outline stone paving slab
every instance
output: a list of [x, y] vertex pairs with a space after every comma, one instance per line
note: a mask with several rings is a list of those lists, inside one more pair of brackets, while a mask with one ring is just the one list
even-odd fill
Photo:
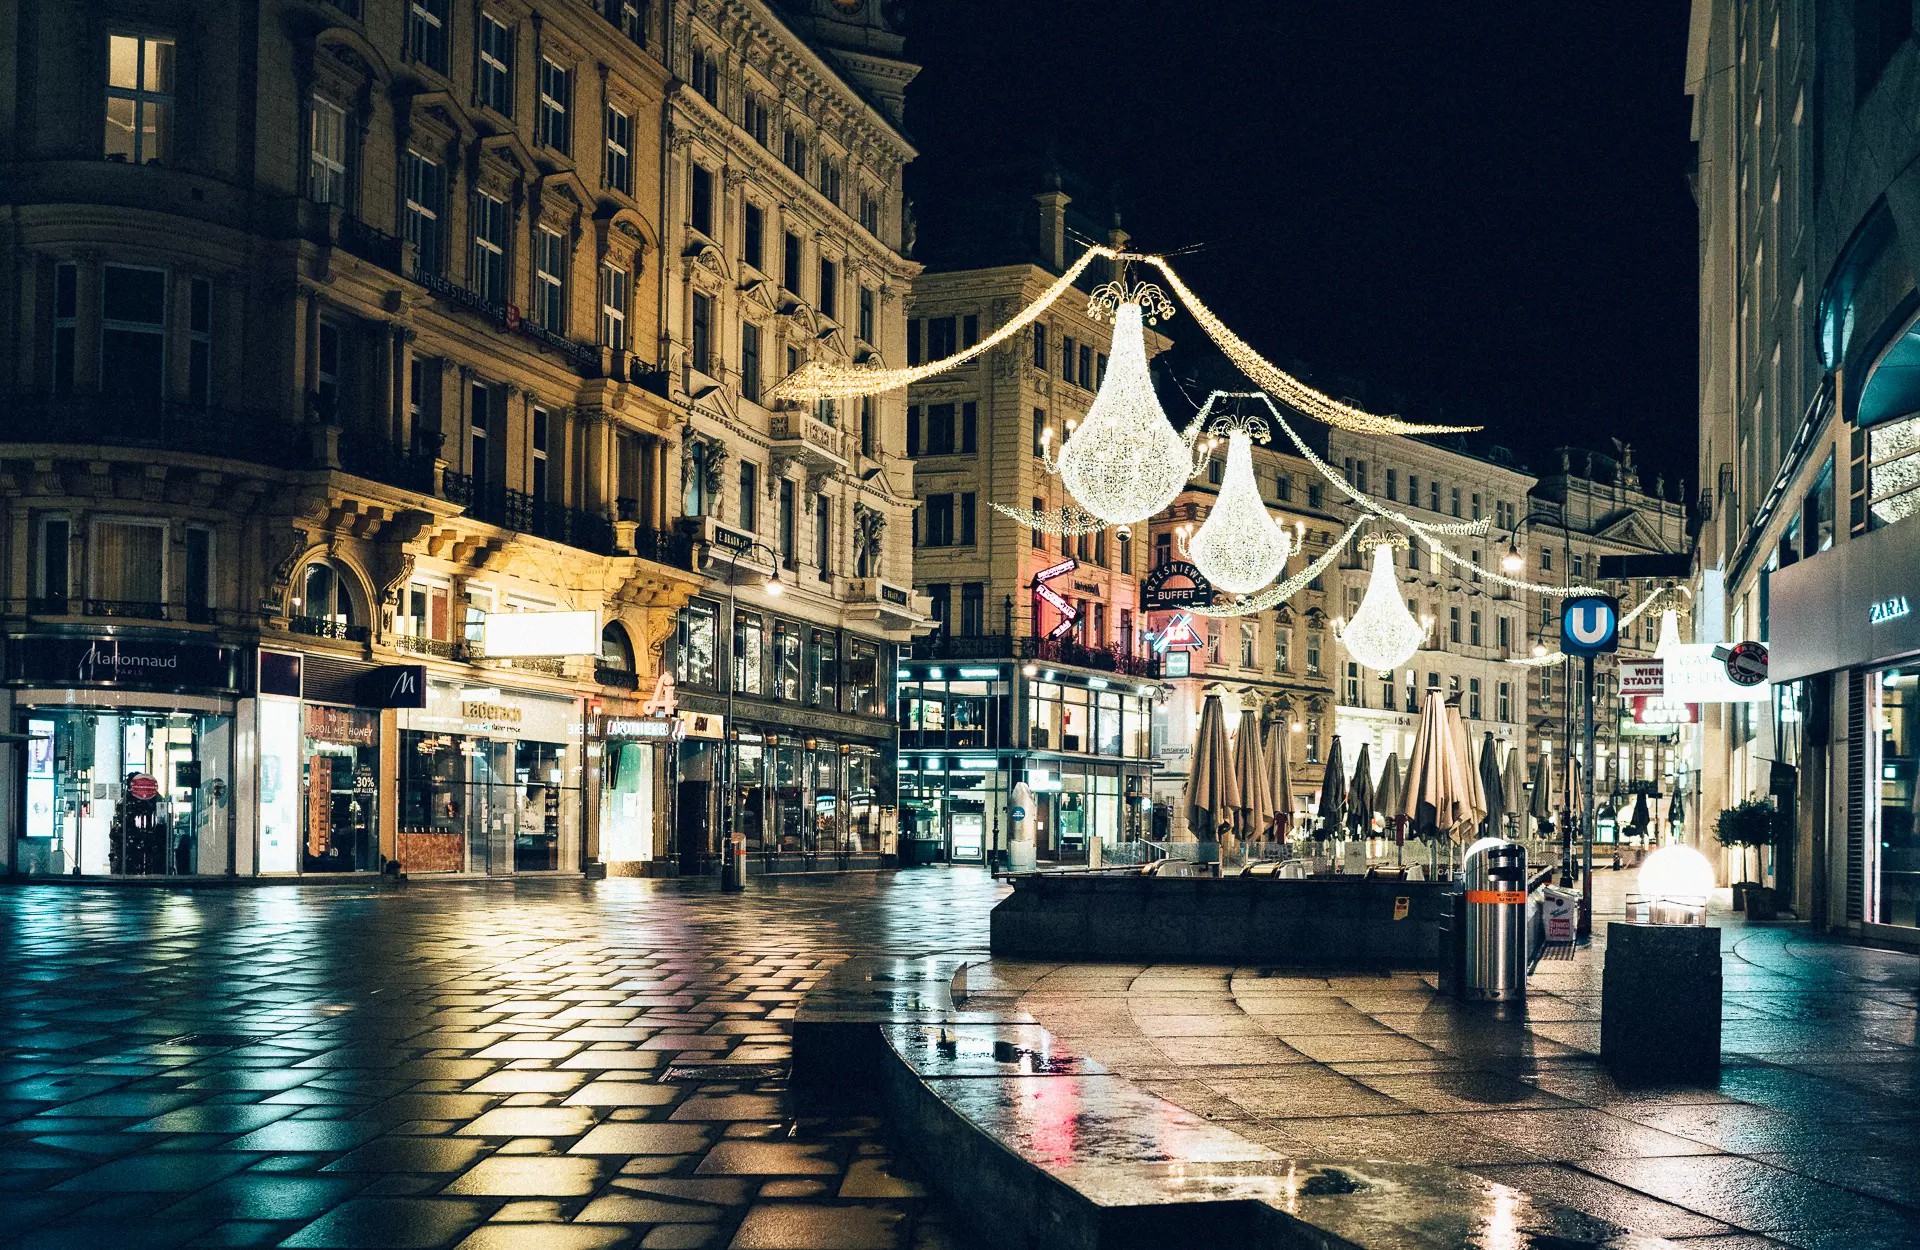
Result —
[[[720, 895], [705, 883], [637, 880], [417, 883], [404, 891], [287, 887], [212, 891], [0, 886], [0, 924], [9, 935], [0, 1009], [0, 1193], [6, 1244], [47, 1250], [200, 1246], [417, 1247], [421, 1250], [725, 1250], [946, 1250], [971, 1244], [870, 1117], [798, 1117], [789, 1103], [790, 1020], [805, 993], [848, 955], [924, 955], [985, 944], [985, 918], [999, 891], [983, 872], [927, 871], [752, 883], [746, 895]], [[911, 1022], [914, 983], [892, 986]]]
[[[1718, 912], [1726, 971], [1724, 1069], [1715, 1086], [1621, 1087], [1598, 1062], [1598, 993], [1604, 945], [1539, 966], [1524, 1013], [1441, 999], [1426, 976], [1400, 972], [1371, 977], [1295, 976], [1266, 969], [1073, 965], [998, 960], [968, 969], [969, 983], [991, 988], [962, 998], [963, 1007], [1003, 1004], [1028, 1013], [1066, 1048], [1190, 1112], [1284, 1155], [1462, 1167], [1537, 1199], [1640, 1233], [1728, 1249], [1920, 1246], [1920, 1036], [1920, 958], [1814, 939], [1796, 925], [1749, 926]], [[1596, 882], [1601, 913], [1616, 911], [1623, 878], [1605, 873]], [[1273, 1060], [1270, 1045], [1283, 1045], [1297, 1058]]]

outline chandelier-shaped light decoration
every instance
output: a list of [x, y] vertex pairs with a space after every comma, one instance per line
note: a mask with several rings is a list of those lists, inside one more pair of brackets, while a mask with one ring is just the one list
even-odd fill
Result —
[[1373, 542], [1374, 563], [1368, 589], [1352, 620], [1335, 622], [1335, 637], [1355, 661], [1376, 672], [1389, 672], [1403, 664], [1414, 655], [1431, 630], [1431, 620], [1416, 621], [1408, 609], [1397, 582], [1392, 555], [1395, 539], [1380, 539]]
[[1666, 607], [1661, 614], [1658, 639], [1654, 653], [1656, 657], [1664, 659], [1681, 644], [1677, 607]]
[[[1268, 435], [1265, 423], [1256, 416], [1233, 415], [1214, 418], [1208, 432], [1227, 439], [1226, 463], [1218, 496], [1205, 521], [1190, 540], [1182, 538], [1183, 552], [1216, 589], [1239, 595], [1250, 594], [1273, 581], [1281, 573], [1294, 546], [1290, 534], [1272, 518], [1261, 498], [1252, 465], [1251, 448], [1255, 436], [1264, 442]], [[1194, 424], [1203, 422], [1214, 401], [1212, 396]]]
[[1171, 305], [1157, 287], [1144, 284], [1129, 291], [1114, 281], [1095, 291], [1088, 310], [1095, 316], [1110, 315], [1115, 325], [1109, 366], [1087, 415], [1067, 436], [1056, 459], [1046, 459], [1078, 506], [1108, 524], [1121, 525], [1142, 521], [1168, 507], [1194, 472], [1193, 426], [1186, 437], [1175, 431], [1157, 399], [1149, 376], [1143, 326], [1171, 314]]

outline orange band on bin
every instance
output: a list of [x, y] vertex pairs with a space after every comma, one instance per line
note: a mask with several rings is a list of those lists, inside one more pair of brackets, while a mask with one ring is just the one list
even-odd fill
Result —
[[1525, 904], [1527, 897], [1526, 891], [1504, 890], [1468, 890], [1466, 894], [1468, 904]]

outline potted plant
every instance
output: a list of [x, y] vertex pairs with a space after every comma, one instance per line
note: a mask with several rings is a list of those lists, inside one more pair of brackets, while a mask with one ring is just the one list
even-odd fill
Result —
[[[1746, 850], [1755, 850], [1755, 877], [1761, 873], [1759, 852], [1773, 844], [1777, 836], [1780, 816], [1771, 800], [1755, 798], [1723, 811], [1716, 818], [1715, 837], [1722, 845], [1741, 848], [1741, 872], [1746, 871]], [[1746, 910], [1756, 891], [1764, 891], [1763, 883], [1746, 879], [1732, 884], [1734, 910]], [[1768, 916], [1752, 915], [1754, 919], [1771, 918], [1770, 891], [1765, 900]]]

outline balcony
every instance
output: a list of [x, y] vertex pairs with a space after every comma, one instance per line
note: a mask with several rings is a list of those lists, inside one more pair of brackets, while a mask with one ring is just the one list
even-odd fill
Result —
[[146, 449], [239, 459], [276, 467], [302, 467], [312, 460], [306, 431], [274, 415], [195, 405], [176, 401], [88, 395], [7, 397], [0, 400], [0, 421], [9, 429], [0, 442], [64, 443]]
[[369, 626], [349, 624], [328, 617], [294, 616], [289, 618], [287, 627], [290, 632], [313, 637], [361, 643], [366, 642], [370, 636]]
[[392, 638], [391, 643], [396, 650], [446, 660], [455, 660], [463, 658], [465, 642], [444, 640], [416, 635], [401, 634]]
[[416, 432], [414, 448], [404, 448], [373, 432], [355, 429], [343, 429], [338, 440], [338, 457], [342, 470], [364, 478], [424, 494], [435, 494], [435, 463], [440, 449], [441, 435], [424, 431]]
[[1002, 635], [954, 635], [938, 633], [913, 640], [912, 659], [919, 660], [958, 661], [1005, 659], [1032, 660], [1130, 676], [1159, 677], [1160, 658], [1150, 653], [1138, 654], [1105, 647], [1088, 647], [1068, 639], [1040, 639]]
[[604, 364], [599, 346], [577, 342], [524, 318], [520, 309], [513, 305], [496, 302], [438, 273], [423, 268], [416, 262], [407, 276], [443, 302], [471, 313], [499, 328], [527, 339], [564, 357], [587, 377], [599, 376]]
[[846, 604], [845, 612], [848, 620], [873, 624], [886, 631], [906, 633], [922, 629], [931, 622], [930, 605], [927, 596], [876, 578], [839, 578], [838, 595]]
[[23, 612], [31, 616], [77, 617], [186, 623], [204, 625], [219, 624], [222, 613], [207, 605], [58, 596], [40, 596], [23, 600], [0, 601], [0, 613]]
[[471, 474], [444, 473], [442, 494], [448, 502], [464, 507], [467, 517], [603, 555], [615, 554], [611, 519], [568, 508], [523, 492], [476, 480]]
[[849, 464], [846, 433], [803, 410], [795, 409], [771, 414], [769, 433], [775, 460], [798, 461], [811, 470], [821, 472], [846, 469]]

